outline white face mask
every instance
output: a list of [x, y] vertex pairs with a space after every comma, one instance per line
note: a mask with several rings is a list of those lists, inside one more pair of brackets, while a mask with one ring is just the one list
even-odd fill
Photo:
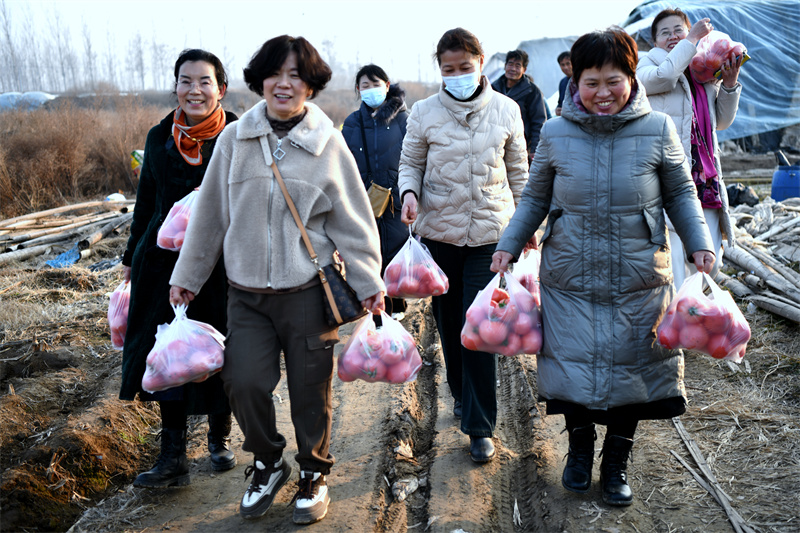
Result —
[[443, 76], [443, 80], [446, 90], [457, 99], [462, 100], [468, 99], [476, 90], [480, 82], [481, 73], [477, 71], [472, 73], [456, 76]]
[[386, 87], [377, 87], [373, 88], [367, 89], [360, 91], [361, 100], [367, 105], [373, 109], [379, 107], [385, 100], [387, 92]]

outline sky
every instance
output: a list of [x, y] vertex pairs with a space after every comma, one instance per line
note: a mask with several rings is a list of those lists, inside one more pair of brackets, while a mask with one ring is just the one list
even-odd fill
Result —
[[55, 11], [61, 22], [72, 29], [74, 46], [80, 46], [82, 29], [86, 24], [98, 46], [106, 46], [109, 31], [119, 46], [124, 46], [138, 30], [146, 42], [154, 38], [177, 51], [189, 47], [205, 48], [229, 62], [226, 66], [235, 76], [264, 41], [279, 34], [303, 35], [321, 52], [327, 49], [340, 62], [360, 65], [373, 62], [382, 66], [393, 80], [439, 81], [438, 72], [431, 58], [438, 40], [446, 30], [460, 26], [472, 31], [481, 41], [487, 56], [516, 48], [521, 41], [543, 37], [561, 37], [581, 34], [622, 22], [642, 0], [480, 0], [371, 0], [282, 0], [193, 0], [4, 0], [11, 15], [21, 18], [28, 12], [47, 29]]

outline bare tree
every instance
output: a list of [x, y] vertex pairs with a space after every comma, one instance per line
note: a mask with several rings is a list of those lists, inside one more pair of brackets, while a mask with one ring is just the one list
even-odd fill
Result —
[[22, 70], [19, 57], [12, 34], [12, 23], [8, 12], [8, 8], [5, 0], [0, 1], [0, 23], [2, 27], [3, 53], [3, 69], [6, 73], [3, 85], [6, 85], [13, 90], [17, 91], [21, 91]]
[[128, 61], [131, 77], [132, 75], [131, 84], [138, 84], [138, 90], [145, 90], [145, 75], [144, 52], [144, 46], [141, 34], [138, 30], [135, 35], [130, 39], [129, 46]]
[[112, 85], [117, 85], [117, 56], [114, 51], [116, 50], [115, 42], [110, 27], [108, 27], [106, 38], [107, 43], [105, 67], [106, 72], [105, 74], [107, 82]]
[[82, 28], [82, 32], [84, 48], [84, 56], [83, 60], [84, 64], [84, 75], [88, 77], [89, 87], [92, 90], [96, 89], [97, 84], [96, 73], [96, 69], [97, 55], [93, 48], [89, 27], [84, 19]]

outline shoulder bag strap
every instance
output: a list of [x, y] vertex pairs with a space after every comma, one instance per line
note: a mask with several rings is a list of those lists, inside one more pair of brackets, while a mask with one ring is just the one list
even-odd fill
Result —
[[359, 119], [363, 150], [365, 155], [365, 159], [367, 167], [367, 177], [371, 185], [373, 181], [373, 177], [372, 173], [370, 160], [367, 143], [365, 132], [365, 128], [362, 115], [359, 109]]
[[271, 163], [271, 168], [276, 178], [287, 203], [290, 211], [301, 233], [302, 238], [311, 259], [317, 268], [318, 272], [322, 270], [318, 263], [317, 256], [314, 250], [307, 233], [297, 211], [296, 207], [289, 194], [284, 181], [273, 159]]

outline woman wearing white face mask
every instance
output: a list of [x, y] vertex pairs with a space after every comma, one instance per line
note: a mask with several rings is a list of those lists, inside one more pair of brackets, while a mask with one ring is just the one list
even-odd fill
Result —
[[449, 293], [433, 297], [433, 309], [447, 367], [447, 378], [454, 401], [454, 415], [461, 418], [461, 431], [470, 437], [470, 457], [480, 464], [491, 460], [495, 452], [491, 439], [496, 421], [495, 373], [496, 355], [468, 350], [461, 345], [460, 336], [467, 308], [493, 277], [490, 267], [495, 246], [513, 214], [527, 180], [528, 165], [524, 128], [519, 107], [514, 101], [492, 89], [487, 79], [481, 74], [484, 63], [483, 50], [476, 36], [460, 27], [444, 33], [435, 54], [444, 81], [438, 93], [415, 104], [410, 114], [400, 162], [399, 188], [403, 202], [402, 219], [406, 224], [416, 223], [414, 228], [450, 281]]
[[[359, 70], [355, 78], [355, 89], [362, 102], [361, 107], [345, 119], [342, 131], [345, 140], [357, 163], [363, 183], [368, 190], [373, 183], [391, 190], [391, 197], [385, 212], [376, 219], [381, 240], [382, 266], [381, 274], [408, 238], [408, 231], [400, 216], [401, 206], [398, 187], [398, 169], [403, 139], [406, 133], [407, 110], [405, 102], [405, 92], [396, 84], [391, 84], [385, 71], [377, 65], [369, 64]], [[402, 319], [406, 308], [405, 299], [386, 297], [386, 307], [395, 319]]]

